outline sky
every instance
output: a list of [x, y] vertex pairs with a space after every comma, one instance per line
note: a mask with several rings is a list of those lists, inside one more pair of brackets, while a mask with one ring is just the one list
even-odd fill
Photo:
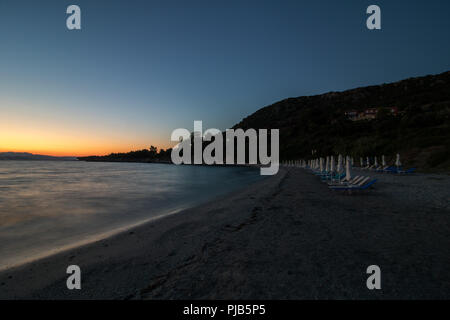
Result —
[[[152, 144], [164, 149], [172, 145], [170, 134], [176, 128], [193, 129], [193, 120], [203, 120], [203, 127], [225, 130], [259, 109], [285, 98], [339, 91], [362, 86], [392, 82], [410, 77], [439, 73], [450, 70], [450, 18], [450, 1], [356, 0], [275, 1], [219, 0], [198, 1], [106, 0], [37, 1], [0, 0], [0, 152], [11, 151], [58, 155], [97, 155], [147, 148]], [[366, 25], [366, 7], [376, 3], [381, 9], [381, 30], [367, 30]], [[81, 9], [81, 30], [68, 30], [66, 26], [66, 7], [76, 3]]]

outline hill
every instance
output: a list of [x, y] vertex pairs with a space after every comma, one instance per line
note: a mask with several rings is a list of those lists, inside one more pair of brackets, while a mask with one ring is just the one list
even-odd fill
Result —
[[41, 155], [24, 152], [0, 152], [0, 160], [51, 160], [68, 161], [72, 161], [77, 159], [74, 157], [57, 157], [53, 156]]
[[79, 160], [84, 161], [114, 162], [145, 162], [154, 163], [152, 162], [161, 163], [171, 163], [171, 159], [170, 155], [172, 149], [168, 149], [166, 150], [162, 149], [158, 150], [156, 147], [152, 146], [148, 149], [145, 149], [133, 151], [126, 153], [112, 153], [108, 155], [102, 156], [96, 156], [78, 157]]
[[[280, 159], [293, 159], [310, 157], [313, 150], [317, 150], [317, 155], [348, 154], [358, 158], [362, 156], [379, 156], [383, 154], [391, 158], [399, 151], [405, 165], [416, 166], [422, 169], [450, 170], [450, 71], [441, 74], [407, 79], [399, 82], [358, 88], [340, 92], [331, 92], [324, 94], [286, 99], [260, 109], [237, 124], [233, 128], [280, 128]], [[358, 113], [369, 116], [350, 119], [350, 116]]]

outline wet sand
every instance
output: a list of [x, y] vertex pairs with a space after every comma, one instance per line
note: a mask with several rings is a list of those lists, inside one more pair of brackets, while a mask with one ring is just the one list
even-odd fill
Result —
[[[379, 179], [374, 188], [362, 193], [349, 195], [331, 191], [315, 176], [299, 168], [282, 168], [278, 174], [237, 192], [219, 198], [206, 204], [140, 226], [109, 238], [24, 265], [0, 273], [0, 299], [24, 298], [37, 299], [413, 299], [450, 298], [450, 205], [449, 201], [450, 175], [419, 174], [408, 176], [399, 176], [363, 172]], [[82, 289], [69, 291], [66, 287], [66, 267], [73, 264], [79, 265], [82, 271]], [[366, 286], [366, 268], [373, 263], [381, 267], [381, 290], [368, 290]]]

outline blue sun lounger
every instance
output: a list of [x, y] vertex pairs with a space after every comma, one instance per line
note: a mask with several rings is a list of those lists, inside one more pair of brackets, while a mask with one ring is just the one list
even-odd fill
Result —
[[417, 169], [415, 168], [411, 168], [406, 170], [400, 169], [402, 168], [391, 167], [384, 171], [386, 172], [396, 174], [408, 174], [412, 173]]
[[399, 174], [406, 174], [413, 173], [415, 170], [415, 168], [411, 168], [407, 170], [393, 170], [392, 173]]
[[336, 180], [329, 182], [328, 183], [329, 186], [335, 185], [336, 186], [344, 186], [352, 184], [354, 184], [356, 185], [362, 182], [362, 180], [366, 178], [365, 176], [359, 176], [359, 175], [349, 180], [348, 182], [345, 178], [345, 173], [340, 177], [345, 179], [337, 180]]
[[324, 175], [320, 176], [322, 181], [328, 180], [330, 179], [335, 180], [339, 180], [345, 177], [346, 174], [344, 173], [340, 174], [330, 175], [332, 174]]
[[361, 185], [351, 185], [353, 184], [340, 186], [336, 185], [330, 185], [329, 188], [333, 190], [363, 190], [367, 189], [374, 184], [377, 180], [378, 179], [374, 179]]

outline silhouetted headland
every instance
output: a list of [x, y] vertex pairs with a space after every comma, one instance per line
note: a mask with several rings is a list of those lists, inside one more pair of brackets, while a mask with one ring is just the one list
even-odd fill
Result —
[[156, 163], [166, 163], [171, 164], [171, 149], [162, 149], [158, 150], [156, 147], [152, 146], [148, 149], [145, 149], [133, 151], [126, 153], [112, 153], [108, 155], [102, 156], [94, 156], [78, 157], [78, 160], [85, 161], [115, 162], [133, 162]]

